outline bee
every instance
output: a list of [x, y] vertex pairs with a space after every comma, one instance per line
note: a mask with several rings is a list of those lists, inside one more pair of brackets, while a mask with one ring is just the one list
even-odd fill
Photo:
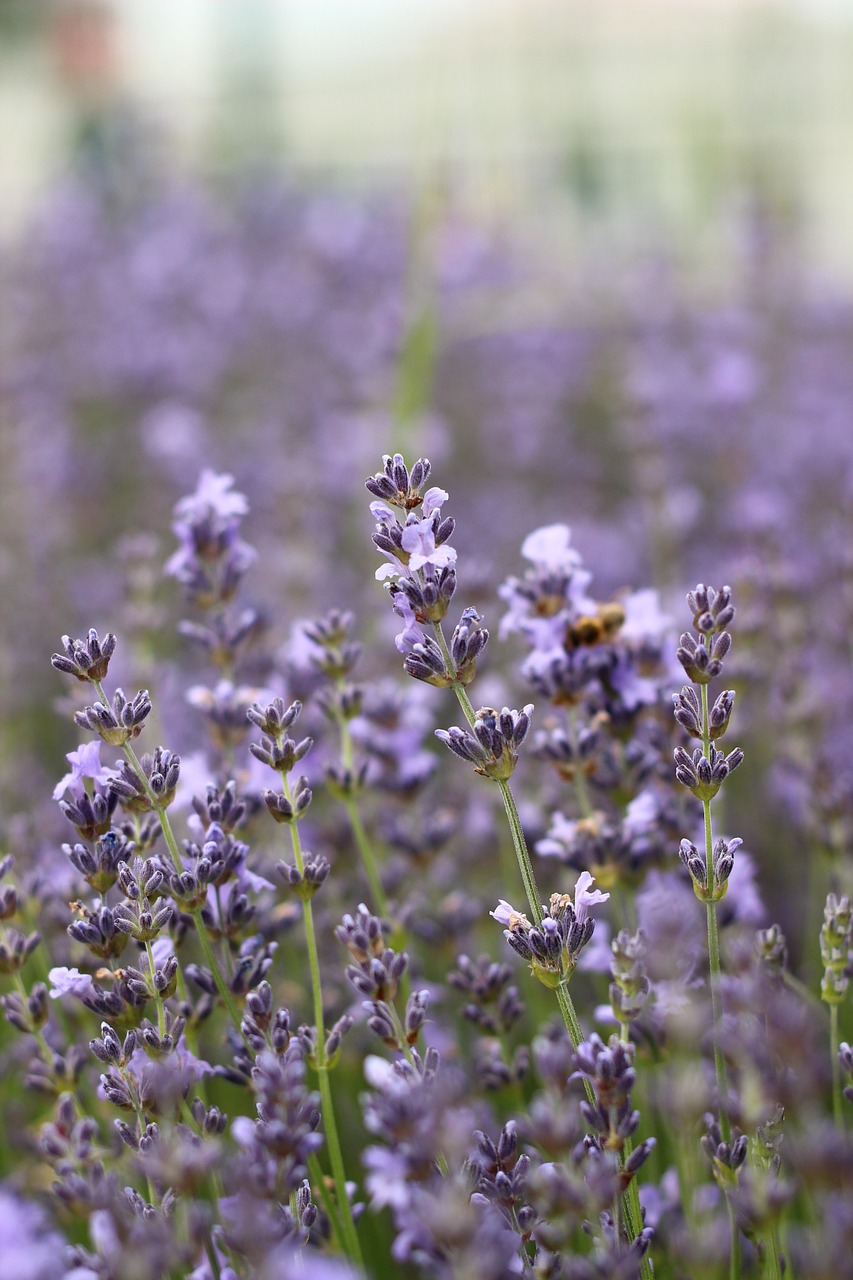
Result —
[[581, 615], [568, 627], [565, 640], [565, 647], [569, 652], [582, 647], [590, 647], [610, 641], [615, 637], [625, 620], [625, 611], [618, 603], [613, 602], [598, 605], [595, 614]]

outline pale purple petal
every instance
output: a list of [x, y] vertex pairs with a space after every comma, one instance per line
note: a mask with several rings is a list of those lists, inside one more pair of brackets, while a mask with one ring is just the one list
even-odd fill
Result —
[[489, 913], [498, 923], [507, 926], [508, 926], [512, 916], [520, 917], [522, 913], [518, 912], [511, 904], [504, 900], [500, 900], [497, 909]]
[[580, 554], [570, 546], [571, 531], [569, 527], [563, 524], [554, 524], [540, 528], [527, 535], [521, 549], [521, 554], [527, 559], [545, 568], [555, 570], [564, 570], [580, 564]]
[[436, 510], [440, 510], [441, 506], [448, 500], [449, 496], [448, 492], [438, 487], [432, 487], [426, 491], [423, 500], [423, 513], [425, 518], [429, 518]]
[[48, 976], [51, 987], [50, 993], [51, 998], [56, 999], [65, 994], [71, 994], [81, 999], [94, 990], [93, 978], [89, 975], [81, 974], [77, 968], [57, 967], [50, 970]]
[[578, 921], [583, 922], [586, 918], [590, 907], [607, 901], [610, 896], [609, 892], [603, 892], [599, 890], [591, 890], [590, 886], [594, 883], [594, 879], [588, 871], [582, 871], [576, 884], [574, 894], [574, 910]]

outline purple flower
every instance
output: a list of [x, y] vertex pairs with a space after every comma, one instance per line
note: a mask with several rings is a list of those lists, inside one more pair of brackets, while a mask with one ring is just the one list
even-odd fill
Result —
[[417, 622], [415, 612], [404, 592], [397, 592], [394, 601], [394, 611], [404, 620], [404, 628], [395, 638], [395, 644], [399, 652], [403, 654], [411, 653], [414, 645], [423, 642], [424, 634]]
[[94, 992], [94, 983], [91, 975], [81, 974], [77, 968], [55, 967], [50, 970], [48, 976], [51, 985], [50, 994], [51, 998], [56, 999], [65, 994], [70, 994], [82, 1000], [88, 995]]
[[229, 492], [234, 481], [232, 475], [226, 473], [218, 474], [209, 469], [204, 469], [201, 473], [195, 493], [186, 496], [176, 504], [175, 515], [178, 521], [188, 523], [209, 518], [214, 516], [225, 522], [247, 515], [249, 508], [246, 497], [238, 492]]
[[581, 556], [574, 548], [570, 547], [571, 531], [569, 527], [563, 524], [555, 524], [539, 528], [528, 535], [522, 545], [521, 554], [537, 566], [553, 572], [571, 571], [581, 564]]
[[423, 499], [423, 510], [424, 518], [431, 518], [434, 512], [440, 510], [441, 506], [449, 499], [449, 493], [439, 487], [435, 486], [427, 490]]
[[511, 904], [504, 900], [500, 900], [497, 909], [489, 913], [497, 922], [510, 928], [512, 921], [528, 923], [526, 916], [522, 913], [517, 911]]
[[402, 547], [409, 555], [408, 569], [412, 572], [430, 566], [437, 568], [449, 567], [455, 564], [457, 556], [456, 550], [446, 544], [436, 547], [434, 523], [432, 517], [409, 523], [402, 532]]
[[408, 1164], [405, 1155], [379, 1146], [372, 1146], [365, 1149], [362, 1162], [367, 1171], [366, 1185], [371, 1197], [371, 1207], [379, 1209], [388, 1206], [398, 1210], [406, 1208], [411, 1197], [411, 1184], [407, 1182]]
[[588, 871], [581, 871], [575, 886], [574, 897], [574, 909], [577, 920], [581, 923], [586, 919], [590, 907], [607, 901], [610, 896], [609, 892], [603, 892], [599, 890], [591, 890], [590, 886], [594, 883], [594, 879]]
[[66, 758], [71, 765], [71, 771], [63, 777], [54, 789], [53, 798], [58, 801], [68, 789], [75, 799], [79, 800], [85, 792], [84, 778], [92, 778], [96, 784], [104, 785], [115, 775], [115, 771], [100, 763], [101, 739], [96, 739], [80, 745], [77, 750], [67, 754]]

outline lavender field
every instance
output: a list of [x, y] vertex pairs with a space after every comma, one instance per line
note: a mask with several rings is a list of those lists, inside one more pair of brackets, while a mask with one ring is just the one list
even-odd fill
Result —
[[732, 286], [701, 293], [661, 258], [580, 272], [454, 206], [386, 188], [371, 195], [255, 174], [223, 185], [151, 174], [140, 159], [115, 176], [71, 175], [51, 187], [4, 254], [0, 662], [0, 963], [3, 1126], [0, 1135], [0, 1275], [6, 1280], [241, 1280], [435, 1277], [441, 1280], [769, 1277], [833, 1280], [853, 1274], [853, 925], [850, 847], [853, 822], [853, 298], [812, 274], [771, 219], [745, 222]]

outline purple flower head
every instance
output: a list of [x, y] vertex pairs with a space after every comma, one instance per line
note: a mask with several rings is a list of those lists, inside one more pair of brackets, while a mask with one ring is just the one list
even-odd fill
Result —
[[423, 499], [423, 514], [425, 519], [429, 519], [435, 511], [439, 511], [444, 503], [449, 499], [449, 493], [439, 487], [435, 486], [427, 490]]
[[70, 994], [79, 999], [83, 999], [95, 990], [91, 975], [81, 974], [77, 968], [55, 967], [50, 970], [48, 976], [51, 985], [50, 994], [51, 998], [56, 999], [65, 994]]
[[526, 915], [518, 911], [509, 903], [505, 900], [501, 899], [496, 910], [489, 913], [497, 922], [511, 928], [513, 922], [521, 922], [529, 926]]
[[395, 644], [399, 652], [403, 654], [408, 654], [412, 652], [414, 645], [424, 642], [424, 634], [417, 621], [415, 612], [405, 593], [398, 591], [394, 593], [393, 607], [395, 612], [403, 619], [404, 625], [403, 629], [395, 638]]
[[589, 908], [607, 900], [610, 894], [589, 888], [594, 882], [589, 872], [582, 872], [575, 887], [574, 902], [569, 894], [552, 894], [548, 906], [544, 907], [538, 923], [532, 925], [527, 917], [503, 899], [490, 914], [497, 922], [506, 926], [504, 935], [513, 950], [529, 962], [532, 974], [546, 985], [553, 988], [568, 980], [577, 964], [581, 953], [593, 936], [594, 922], [589, 917]]
[[226, 522], [245, 516], [249, 509], [246, 497], [238, 492], [229, 492], [234, 481], [232, 475], [226, 473], [218, 474], [209, 469], [204, 469], [201, 473], [195, 493], [186, 496], [176, 504], [175, 515], [178, 522], [189, 524], [213, 518]]
[[83, 779], [92, 778], [97, 785], [104, 786], [115, 775], [115, 771], [100, 763], [101, 739], [96, 739], [80, 745], [77, 750], [67, 754], [66, 758], [71, 766], [71, 771], [64, 776], [54, 789], [53, 798], [58, 801], [69, 789], [76, 801], [81, 799], [86, 790]]
[[559, 523], [540, 528], [530, 533], [522, 544], [521, 553], [524, 558], [529, 560], [538, 568], [545, 569], [551, 572], [571, 572], [582, 563], [580, 553], [570, 546], [571, 531], [568, 526]]
[[241, 520], [248, 510], [248, 504], [243, 494], [230, 491], [234, 477], [203, 470], [195, 493], [180, 500], [175, 508], [176, 519], [172, 526], [180, 545], [165, 566], [165, 572], [179, 580], [192, 598], [207, 607], [231, 599], [239, 581], [256, 558], [256, 551], [238, 537]]
[[456, 550], [445, 544], [437, 546], [435, 521], [430, 517], [407, 524], [402, 533], [402, 548], [409, 554], [408, 568], [410, 573], [429, 566], [435, 568], [449, 567], [455, 564], [457, 556]]
[[588, 871], [582, 871], [575, 885], [574, 900], [574, 908], [576, 917], [581, 924], [587, 917], [590, 907], [607, 901], [610, 896], [609, 892], [603, 892], [599, 890], [593, 890], [589, 887], [594, 883], [594, 879]]
[[560, 648], [567, 626], [574, 614], [595, 612], [595, 602], [585, 595], [592, 575], [583, 568], [579, 553], [570, 546], [570, 529], [561, 523], [537, 529], [526, 538], [522, 546], [522, 554], [532, 565], [521, 578], [510, 577], [498, 589], [499, 595], [510, 607], [500, 624], [500, 634], [504, 636], [513, 632], [522, 632], [535, 650], [548, 652]]

